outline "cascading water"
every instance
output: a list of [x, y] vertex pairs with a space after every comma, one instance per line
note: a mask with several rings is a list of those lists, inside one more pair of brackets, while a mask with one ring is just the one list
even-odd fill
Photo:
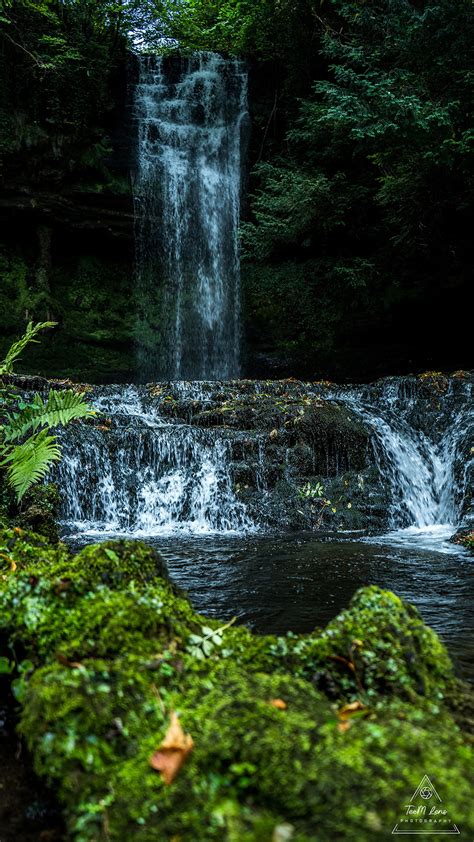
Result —
[[141, 57], [136, 95], [136, 115], [138, 126], [137, 170], [134, 181], [136, 236], [139, 375], [140, 380], [175, 379], [213, 379], [237, 377], [239, 372], [240, 318], [240, 292], [238, 238], [242, 162], [248, 123], [246, 70], [243, 62], [210, 53], [198, 53], [186, 58]]
[[[294, 452], [283, 443], [277, 457], [271, 455], [275, 447], [267, 429], [255, 429], [259, 403], [273, 387], [273, 407], [290, 396], [297, 406], [322, 399], [351, 409], [372, 433], [372, 465], [379, 477], [374, 481], [389, 492], [390, 508], [381, 522], [401, 539], [440, 543], [451, 533], [468, 507], [474, 424], [470, 383], [452, 382], [438, 402], [424, 396], [415, 379], [390, 380], [362, 388], [320, 388], [310, 384], [173, 382], [152, 387], [101, 387], [94, 390], [93, 403], [102, 414], [96, 426], [81, 424], [67, 429], [62, 436], [64, 457], [58, 468], [58, 480], [64, 492], [64, 520], [73, 531], [132, 533], [141, 535], [243, 533], [265, 524], [270, 504], [274, 523], [279, 520], [278, 483], [294, 487], [293, 494], [297, 510], [297, 487], [303, 483], [293, 472]], [[331, 455], [336, 473], [343, 475], [349, 468], [343, 451]], [[233, 406], [243, 407], [242, 426], [226, 423]], [[242, 489], [254, 489], [251, 507], [240, 494]], [[370, 486], [364, 493], [370, 502]]]
[[419, 394], [412, 381], [394, 379], [384, 382], [376, 389], [366, 388], [347, 398], [354, 410], [373, 430], [374, 453], [379, 471], [391, 490], [391, 502], [389, 514], [389, 525], [393, 531], [392, 538], [426, 541], [431, 536], [435, 542], [451, 536], [458, 521], [462, 497], [468, 493], [468, 473], [472, 463], [472, 445], [474, 438], [474, 415], [472, 403], [472, 384], [465, 383], [463, 402], [455, 404], [452, 399], [452, 382], [435, 408], [423, 406]]
[[247, 530], [252, 526], [243, 506], [234, 495], [228, 465], [228, 442], [209, 431], [196, 429], [184, 424], [170, 424], [157, 412], [144, 406], [140, 392], [133, 387], [127, 387], [120, 393], [105, 391], [95, 402], [96, 409], [105, 415], [105, 423], [95, 427], [83, 426], [78, 436], [72, 429], [63, 435], [63, 459], [58, 469], [59, 484], [65, 489], [63, 517], [68, 524], [81, 531], [119, 533], [131, 533], [148, 536], [181, 532], [189, 534], [223, 533]]

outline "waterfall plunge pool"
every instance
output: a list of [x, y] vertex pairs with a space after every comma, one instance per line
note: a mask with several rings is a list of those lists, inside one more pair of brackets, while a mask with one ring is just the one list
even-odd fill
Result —
[[[280, 535], [256, 534], [244, 536], [165, 536], [146, 539], [166, 558], [172, 580], [187, 592], [195, 608], [206, 615], [226, 620], [236, 616], [240, 622], [260, 633], [282, 634], [286, 632], [305, 633], [318, 626], [323, 626], [348, 604], [354, 592], [363, 585], [375, 584], [391, 590], [418, 607], [425, 622], [435, 629], [447, 645], [459, 676], [474, 681], [474, 561], [466, 552], [444, 540], [446, 533], [441, 527], [428, 530], [406, 530], [375, 538], [349, 537], [315, 534]], [[92, 536], [83, 534], [71, 536], [66, 540], [75, 550], [94, 540], [110, 539], [110, 534]]]
[[[261, 633], [309, 632], [316, 626], [323, 626], [347, 605], [356, 589], [370, 583], [392, 590], [418, 607], [425, 621], [446, 641], [460, 675], [474, 680], [474, 609], [473, 558], [448, 540], [469, 510], [472, 483], [474, 419], [471, 378], [447, 378], [440, 393], [438, 386], [428, 387], [423, 379], [391, 378], [367, 386], [341, 387], [295, 382], [179, 382], [158, 384], [151, 393], [147, 387], [96, 387], [93, 397], [96, 408], [112, 420], [109, 429], [84, 425], [71, 426], [63, 438], [63, 459], [57, 470], [57, 483], [64, 492], [62, 522], [67, 541], [74, 547], [119, 536], [145, 539], [166, 557], [173, 580], [187, 591], [196, 609], [211, 616], [239, 620]], [[277, 533], [263, 521], [253, 520], [235, 491], [236, 484], [248, 480], [263, 507], [275, 494], [274, 462], [283, 467], [277, 478], [284, 479], [296, 442], [285, 443], [285, 413], [292, 400], [297, 409], [335, 402], [342, 408], [348, 407], [366, 424], [370, 440], [366, 454], [386, 492], [388, 534], [371, 536], [366, 533]], [[227, 412], [234, 401], [244, 413], [235, 429], [220, 420], [217, 426], [199, 425], [219, 409]], [[259, 427], [259, 407], [270, 402], [271, 420]], [[372, 481], [361, 496], [362, 505], [378, 486]], [[290, 473], [287, 478], [296, 488], [306, 480]], [[281, 429], [274, 444], [268, 432], [275, 423]], [[243, 467], [250, 480], [238, 479]], [[276, 510], [283, 513], [282, 499], [278, 498]], [[283, 514], [276, 528], [285, 529]]]

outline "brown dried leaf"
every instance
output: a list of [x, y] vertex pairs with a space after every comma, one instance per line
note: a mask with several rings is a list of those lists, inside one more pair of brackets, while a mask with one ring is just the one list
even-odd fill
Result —
[[353, 702], [346, 704], [342, 708], [338, 710], [338, 715], [339, 719], [343, 721], [347, 720], [354, 715], [359, 712], [366, 710], [366, 706], [362, 703], [357, 700]]
[[172, 712], [170, 716], [170, 725], [163, 741], [156, 752], [150, 757], [150, 763], [151, 767], [160, 773], [163, 780], [166, 785], [170, 785], [174, 780], [187, 757], [193, 751], [194, 743], [191, 735], [184, 733], [176, 713]]
[[274, 707], [280, 710], [286, 710], [287, 708], [287, 704], [282, 699], [278, 698], [277, 699], [273, 699], [269, 701], [269, 704]]
[[65, 656], [61, 653], [57, 652], [55, 656], [57, 661], [64, 666], [74, 669], [83, 669], [83, 664], [79, 662], [75, 662], [71, 661]]

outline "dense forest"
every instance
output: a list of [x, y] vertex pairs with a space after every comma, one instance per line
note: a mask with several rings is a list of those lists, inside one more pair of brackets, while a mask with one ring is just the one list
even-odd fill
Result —
[[385, 842], [397, 834], [451, 834], [474, 840], [474, 588], [474, 375], [471, 360], [473, 6], [466, 0], [0, 0], [0, 842]]
[[347, 2], [343, 0], [171, 0], [167, 2], [121, 2], [2, 0], [0, 23], [0, 128], [1, 299], [5, 347], [30, 318], [58, 320], [59, 328], [37, 360], [43, 373], [99, 380], [126, 380], [131, 378], [137, 327], [128, 307], [133, 287], [133, 203], [131, 187], [135, 162], [133, 86], [138, 52], [208, 50], [245, 57], [249, 69], [251, 125], [241, 236], [247, 374], [254, 375], [288, 374], [364, 379], [380, 374], [462, 367], [469, 342], [468, 270], [472, 239], [468, 213], [472, 194], [472, 70], [473, 18], [470, 0]]

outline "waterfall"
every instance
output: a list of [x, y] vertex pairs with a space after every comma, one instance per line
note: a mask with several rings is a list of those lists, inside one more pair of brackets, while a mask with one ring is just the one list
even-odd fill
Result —
[[58, 470], [58, 480], [64, 491], [63, 520], [75, 528], [92, 532], [129, 533], [145, 536], [183, 532], [189, 534], [223, 533], [247, 530], [253, 527], [243, 505], [234, 496], [229, 468], [229, 444], [211, 431], [197, 429], [181, 423], [172, 424], [151, 408], [144, 406], [143, 393], [129, 386], [121, 391], [106, 390], [95, 400], [95, 407], [104, 414], [106, 423], [96, 427], [84, 425], [67, 431], [62, 436], [63, 458]]
[[[285, 425], [275, 440], [269, 434], [272, 428], [258, 425], [260, 401], [270, 399], [274, 413], [282, 399], [294, 401], [296, 407], [312, 402], [321, 407], [320, 399], [351, 408], [371, 434], [363, 504], [382, 487], [390, 503], [378, 522], [387, 529], [426, 535], [434, 532], [442, 539], [451, 534], [469, 507], [469, 495], [474, 467], [472, 452], [474, 429], [471, 383], [452, 380], [440, 398], [424, 392], [415, 378], [399, 378], [364, 387], [336, 387], [284, 382], [163, 382], [154, 386], [94, 387], [91, 400], [100, 414], [97, 423], [71, 425], [60, 434], [64, 457], [55, 472], [63, 494], [63, 521], [68, 530], [146, 535], [233, 533], [250, 532], [270, 522], [280, 529], [289, 524], [287, 502], [295, 513], [300, 506], [297, 489], [305, 482], [294, 468], [298, 446], [298, 426]], [[343, 477], [350, 468], [342, 452], [333, 454], [335, 473]], [[232, 406], [238, 407], [240, 421], [227, 422]]]
[[474, 415], [472, 404], [472, 383], [450, 383], [437, 401], [433, 402], [433, 396], [424, 399], [415, 378], [394, 379], [356, 391], [344, 398], [372, 430], [374, 451], [378, 470], [391, 491], [389, 525], [393, 530], [434, 531], [447, 535], [452, 533], [458, 521], [463, 496], [469, 493], [469, 473], [473, 465]]
[[138, 133], [137, 168], [134, 180], [134, 196], [136, 219], [137, 328], [139, 377], [142, 381], [162, 379], [212, 379], [238, 377], [239, 371], [240, 319], [240, 291], [238, 237], [242, 164], [248, 123], [247, 102], [247, 77], [244, 64], [236, 59], [225, 59], [214, 53], [199, 53], [186, 58], [141, 57], [139, 65], [139, 79], [135, 96]]

